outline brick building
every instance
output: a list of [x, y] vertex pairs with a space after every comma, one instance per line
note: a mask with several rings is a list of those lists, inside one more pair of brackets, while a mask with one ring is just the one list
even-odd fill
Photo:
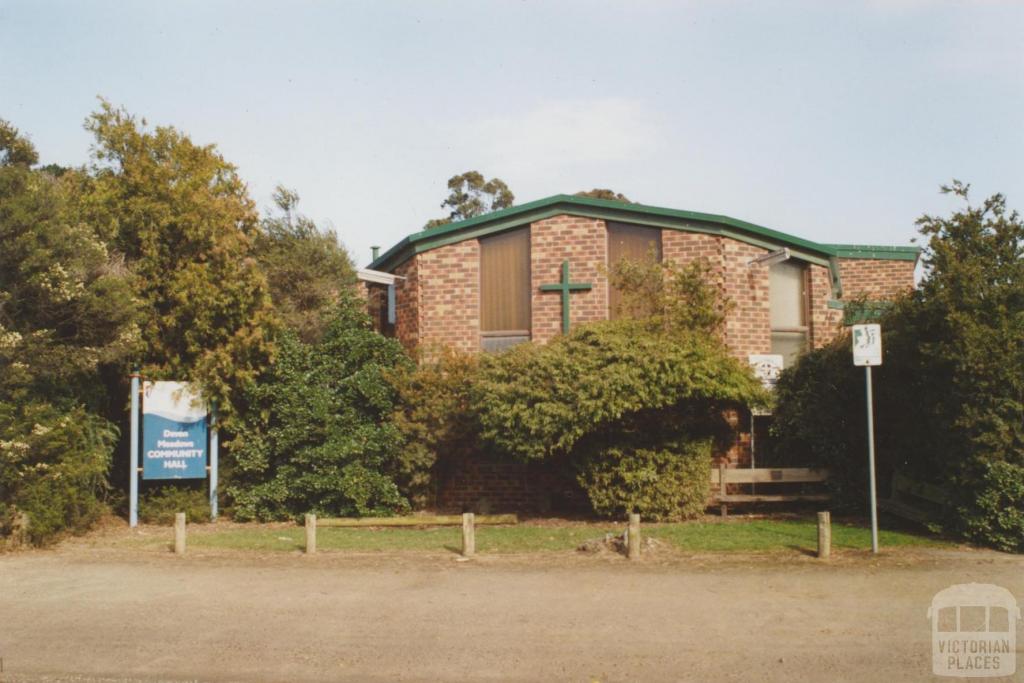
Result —
[[[716, 285], [735, 304], [725, 324], [725, 343], [744, 362], [754, 355], [778, 355], [789, 365], [802, 350], [827, 344], [842, 328], [844, 302], [856, 299], [885, 300], [913, 287], [919, 248], [907, 246], [867, 246], [818, 243], [725, 216], [564, 195], [558, 195], [408, 236], [374, 260], [365, 273], [370, 312], [382, 332], [395, 335], [410, 352], [426, 352], [444, 345], [467, 351], [494, 351], [516, 343], [548, 341], [569, 326], [608, 318], [616, 312], [617, 292], [608, 284], [607, 265], [623, 258], [656, 258], [681, 264], [706, 258]], [[456, 468], [461, 474], [442, 483], [438, 502], [441, 507], [548, 507], [538, 481], [547, 477], [510, 463], [491, 461], [483, 453], [477, 461]], [[733, 464], [749, 464], [752, 418], [736, 414], [737, 438], [732, 450], [718, 455]]]

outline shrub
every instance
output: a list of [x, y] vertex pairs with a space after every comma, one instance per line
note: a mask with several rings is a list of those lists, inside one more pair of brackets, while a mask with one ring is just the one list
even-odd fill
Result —
[[647, 519], [659, 521], [671, 521], [696, 517], [703, 513], [708, 499], [711, 461], [711, 439], [669, 443], [655, 449], [615, 446], [601, 450], [595, 456], [584, 461], [578, 481], [586, 492], [595, 512], [603, 516], [620, 518], [629, 512], [637, 512]]
[[987, 464], [979, 485], [975, 490], [973, 500], [959, 508], [958, 512], [965, 535], [975, 541], [1009, 552], [1024, 552], [1024, 467], [1002, 462]]
[[524, 345], [481, 361], [481, 377], [473, 388], [473, 402], [479, 412], [482, 437], [506, 453], [525, 459], [537, 459], [569, 453], [587, 436], [600, 433], [613, 440], [616, 433], [628, 432], [637, 416], [658, 412], [662, 424], [678, 424], [704, 418], [713, 418], [721, 409], [732, 405], [764, 402], [764, 390], [747, 367], [735, 360], [718, 339], [692, 334], [667, 334], [636, 321], [626, 320], [582, 326], [544, 345]]
[[105, 509], [101, 499], [107, 486], [105, 477], [118, 432], [115, 426], [79, 407], [63, 412], [47, 404], [30, 404], [18, 410], [9, 404], [0, 404], [0, 491], [4, 492], [5, 513], [0, 516], [0, 531], [8, 532], [17, 512], [27, 513], [29, 522], [28, 537], [33, 544], [43, 544], [53, 540], [61, 531], [83, 532]]
[[398, 342], [375, 333], [354, 294], [344, 296], [320, 343], [304, 344], [291, 332], [285, 332], [279, 341], [276, 362], [243, 392], [246, 406], [239, 430], [231, 445], [234, 462], [227, 494], [233, 499], [235, 518], [268, 520], [293, 518], [308, 512], [329, 516], [394, 514], [410, 508], [396, 484], [403, 437], [390, 419], [395, 409], [395, 391], [384, 377], [410, 362]]
[[437, 466], [441, 458], [455, 460], [471, 454], [477, 445], [476, 422], [470, 395], [478, 371], [478, 355], [444, 349], [434, 357], [426, 358], [417, 366], [401, 365], [388, 378], [396, 393], [398, 406], [393, 415], [394, 424], [404, 437], [405, 443], [399, 454], [396, 482], [400, 490], [416, 507], [421, 508], [433, 502]]
[[[884, 364], [873, 371], [875, 427], [879, 480], [883, 495], [889, 474], [896, 469], [919, 481], [955, 487], [960, 503], [949, 508], [952, 518], [935, 520], [974, 539], [1004, 547], [1019, 517], [1014, 475], [1024, 466], [1024, 223], [1015, 212], [1007, 212], [1003, 197], [997, 194], [978, 207], [969, 206], [947, 218], [925, 216], [917, 222], [929, 242], [923, 256], [928, 271], [919, 288], [885, 307], [882, 317]], [[785, 370], [777, 386], [776, 429], [779, 451], [796, 464], [829, 467], [834, 475], [830, 483], [845, 502], [863, 507], [866, 501], [867, 456], [863, 371], [852, 366], [848, 335], [829, 346], [806, 354], [795, 367]], [[967, 187], [956, 182], [948, 190], [966, 199]]]
[[142, 522], [149, 524], [173, 524], [177, 512], [185, 512], [188, 523], [205, 523], [210, 520], [211, 513], [208, 496], [202, 484], [197, 485], [172, 483], [164, 483], [140, 496], [139, 517]]

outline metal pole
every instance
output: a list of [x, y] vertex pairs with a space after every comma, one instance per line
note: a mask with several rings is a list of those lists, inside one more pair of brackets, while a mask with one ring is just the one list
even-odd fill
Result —
[[210, 424], [211, 428], [210, 439], [210, 462], [209, 501], [211, 513], [211, 521], [215, 521], [218, 515], [218, 475], [219, 453], [219, 438], [217, 424], [216, 402], [211, 402]]
[[868, 445], [869, 459], [869, 479], [872, 543], [872, 552], [877, 554], [879, 549], [878, 542], [877, 508], [876, 493], [875, 451], [874, 444], [873, 413], [872, 366], [865, 366], [867, 409]]
[[131, 393], [130, 444], [129, 523], [132, 528], [138, 526], [138, 467], [139, 445], [139, 373], [137, 367], [131, 375]]

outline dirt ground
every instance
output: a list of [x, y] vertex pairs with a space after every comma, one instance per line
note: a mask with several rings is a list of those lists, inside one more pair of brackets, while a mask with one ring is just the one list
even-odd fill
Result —
[[[464, 563], [451, 554], [256, 553], [190, 550], [184, 558], [162, 551], [141, 551], [92, 540], [66, 543], [55, 549], [0, 555], [0, 681], [185, 681], [551, 681], [931, 681], [928, 606], [933, 593], [954, 583], [981, 582], [1003, 585], [1024, 602], [1024, 558], [974, 550], [900, 550], [880, 555], [843, 552], [827, 563], [796, 553], [768, 555], [689, 555], [654, 551], [634, 564], [617, 556], [559, 553], [525, 556], [482, 556]], [[1024, 638], [1018, 637], [1018, 680], [1024, 681]]]

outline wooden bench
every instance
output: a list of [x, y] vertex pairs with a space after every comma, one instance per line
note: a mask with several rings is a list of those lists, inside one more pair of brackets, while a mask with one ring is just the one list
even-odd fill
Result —
[[916, 522], [924, 524], [937, 518], [948, 505], [949, 493], [946, 489], [938, 485], [919, 482], [898, 472], [893, 475], [890, 498], [879, 501], [879, 507], [889, 513]]
[[799, 468], [729, 468], [722, 464], [711, 472], [712, 487], [716, 492], [712, 497], [712, 501], [718, 503], [722, 517], [727, 516], [729, 503], [764, 503], [810, 501], [827, 501], [831, 497], [827, 494], [817, 493], [812, 494], [802, 493], [790, 494], [728, 493], [729, 484], [761, 485], [808, 483], [822, 483], [828, 480], [828, 471], [823, 469]]

